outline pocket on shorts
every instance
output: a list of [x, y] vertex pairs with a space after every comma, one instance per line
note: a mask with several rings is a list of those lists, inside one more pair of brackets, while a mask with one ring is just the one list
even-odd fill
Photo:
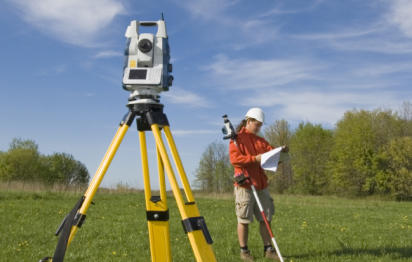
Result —
[[249, 213], [250, 211], [249, 205], [250, 205], [249, 201], [243, 201], [241, 202], [237, 202], [236, 205], [236, 213], [237, 217], [244, 219], [248, 219], [250, 215]]
[[253, 210], [251, 210], [252, 204], [253, 204], [251, 200], [252, 196], [250, 190], [240, 187], [235, 187], [235, 203], [236, 207], [235, 208], [237, 217], [241, 219], [247, 219], [249, 220], [253, 214]]

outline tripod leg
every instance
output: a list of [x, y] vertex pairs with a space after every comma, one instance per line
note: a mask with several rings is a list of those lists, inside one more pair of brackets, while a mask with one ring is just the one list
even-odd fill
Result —
[[[185, 203], [178, 184], [165, 147], [162, 138], [158, 124], [152, 124], [151, 126], [156, 142], [157, 148], [158, 148], [167, 173], [172, 190], [177, 203], [178, 208], [182, 218], [182, 222], [191, 244], [195, 257], [197, 261], [216, 261], [216, 259], [211, 246], [212, 241], [203, 218], [204, 217], [200, 217], [196, 203], [189, 200], [194, 200], [186, 177], [182, 175], [182, 179], [185, 189], [189, 202]], [[180, 159], [176, 161], [181, 165], [177, 167], [179, 171], [183, 170]], [[177, 152], [173, 141], [171, 148], [172, 152]], [[165, 132], [168, 130], [168, 126], [164, 126]], [[171, 137], [170, 130], [169, 131], [170, 138]]]
[[[135, 114], [130, 111], [126, 118], [122, 122], [115, 135], [109, 147], [98, 168], [83, 197], [84, 199], [82, 203], [76, 216], [78, 219], [78, 221], [83, 221], [86, 215], [85, 215], [100, 184], [115, 154], [127, 131], [135, 116]], [[69, 246], [81, 224], [72, 225], [69, 237], [67, 243], [67, 247]]]
[[101, 182], [124, 136], [135, 117], [135, 113], [130, 110], [121, 123], [103, 159], [86, 192], [76, 204], [70, 212], [64, 219], [55, 234], [60, 236], [54, 253], [53, 258], [47, 257], [40, 261], [46, 261], [63, 262], [66, 251], [78, 229], [82, 224], [86, 216], [86, 213], [97, 190], [97, 189]]
[[159, 185], [160, 193], [161, 200], [167, 203], [166, 186], [165, 180], [164, 167], [159, 150], [156, 145], [157, 160], [158, 164], [159, 181]]
[[185, 172], [183, 166], [182, 162], [180, 158], [172, 135], [169, 126], [164, 126], [164, 131], [170, 149], [172, 153], [173, 158], [179, 174], [181, 178], [185, 194], [188, 202], [194, 202], [194, 198]]
[[143, 131], [139, 131], [140, 148], [144, 182], [145, 199], [148, 224], [148, 228], [150, 244], [151, 256], [153, 262], [166, 261], [171, 261], [171, 259], [169, 225], [169, 214], [166, 199], [166, 194], [164, 180], [163, 166], [160, 158], [158, 157], [160, 188], [160, 196], [152, 196], [151, 191], [149, 171], [148, 162], [146, 140], [145, 134]]

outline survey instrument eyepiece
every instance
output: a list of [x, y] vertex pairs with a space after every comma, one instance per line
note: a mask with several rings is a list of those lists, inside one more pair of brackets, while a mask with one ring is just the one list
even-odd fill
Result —
[[141, 39], [143, 40], [139, 41], [138, 48], [141, 52], [146, 53], [147, 53], [152, 50], [153, 45], [151, 41], [147, 39]]
[[[142, 103], [159, 103], [159, 93], [163, 91], [168, 91], [173, 82], [173, 77], [170, 73], [172, 72], [172, 66], [170, 63], [170, 50], [168, 42], [168, 37], [166, 31], [166, 25], [162, 15], [161, 19], [157, 21], [139, 21], [135, 20], [131, 21], [125, 33], [127, 40], [125, 52], [125, 61], [123, 75], [122, 85], [124, 89], [131, 92], [129, 100], [129, 104]], [[156, 34], [148, 33], [140, 33], [139, 30], [142, 27], [157, 27]]]
[[224, 125], [222, 128], [222, 132], [224, 135], [223, 139], [236, 139], [237, 135], [235, 130], [233, 126], [228, 118], [228, 117], [226, 114], [222, 116], [222, 117], [224, 121]]

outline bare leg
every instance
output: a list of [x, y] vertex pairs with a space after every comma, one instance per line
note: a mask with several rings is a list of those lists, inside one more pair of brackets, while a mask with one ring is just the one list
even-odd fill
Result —
[[[264, 221], [263, 221], [261, 222], [260, 223], [260, 232], [263, 242], [264, 246], [266, 246], [271, 245], [271, 240], [270, 235], [267, 229]], [[268, 222], [270, 226], [270, 221], [268, 221]]]
[[242, 248], [243, 247], [247, 246], [248, 238], [248, 224], [246, 224], [238, 223], [237, 230], [238, 234], [239, 244]]

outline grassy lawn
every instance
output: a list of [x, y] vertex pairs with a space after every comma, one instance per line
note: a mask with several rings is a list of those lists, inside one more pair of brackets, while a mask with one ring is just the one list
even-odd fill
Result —
[[[280, 249], [286, 261], [412, 261], [412, 203], [375, 200], [356, 200], [331, 197], [294, 196], [288, 195], [273, 195], [276, 207], [276, 214], [272, 226]], [[143, 193], [106, 193], [100, 192], [94, 199], [95, 204], [88, 211], [86, 221], [74, 239], [66, 254], [65, 261], [150, 261], [150, 255]], [[81, 195], [76, 193], [36, 192], [10, 192], [3, 190], [0, 194], [0, 261], [36, 261], [45, 256], [52, 256], [57, 242], [54, 232], [65, 215], [69, 212]], [[239, 261], [239, 251], [236, 232], [236, 220], [233, 201], [231, 197], [196, 196], [201, 215], [205, 217], [210, 232], [214, 241], [213, 247], [218, 261]], [[171, 242], [173, 261], [195, 261], [190, 245], [182, 229], [180, 218], [174, 199], [169, 198]], [[263, 257], [262, 245], [256, 221], [250, 228], [249, 247], [257, 261], [266, 261]]]

